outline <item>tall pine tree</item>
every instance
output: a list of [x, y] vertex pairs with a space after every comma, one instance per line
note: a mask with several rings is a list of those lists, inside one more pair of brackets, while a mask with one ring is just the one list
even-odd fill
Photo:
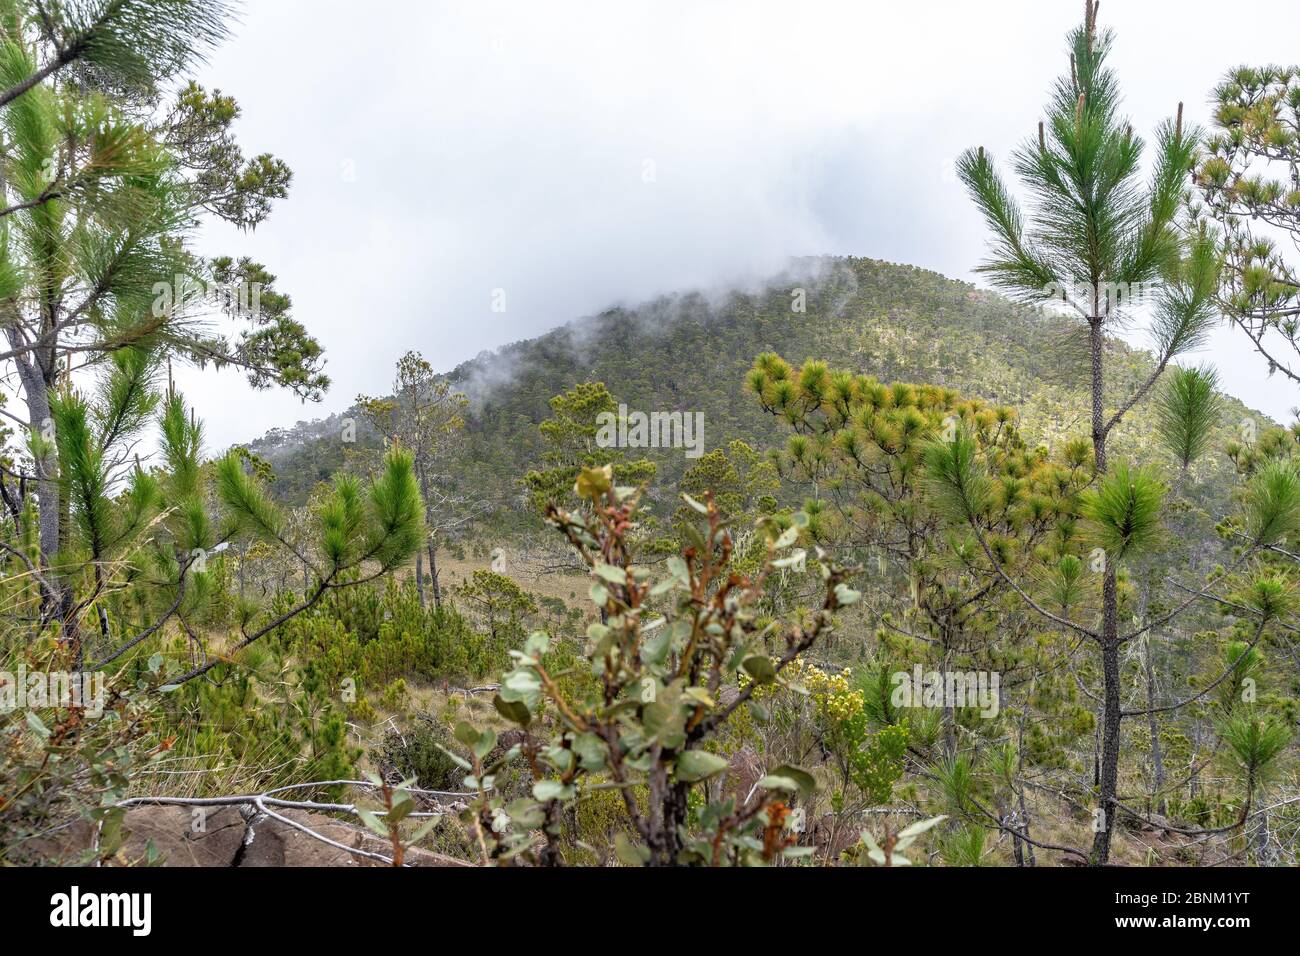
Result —
[[[1100, 489], [1092, 504], [1104, 558], [1100, 626], [1084, 629], [1099, 647], [1103, 680], [1103, 725], [1099, 781], [1099, 810], [1091, 860], [1099, 864], [1108, 861], [1115, 818], [1122, 718], [1120, 652], [1127, 639], [1120, 631], [1117, 563], [1132, 554], [1158, 517], [1159, 496], [1149, 475], [1125, 469], [1120, 481], [1110, 481], [1109, 439], [1133, 406], [1145, 398], [1176, 357], [1198, 346], [1211, 325], [1219, 262], [1213, 243], [1202, 234], [1185, 241], [1178, 222], [1181, 199], [1195, 155], [1198, 133], [1184, 126], [1180, 103], [1177, 118], [1162, 123], [1155, 133], [1153, 175], [1144, 183], [1141, 162], [1144, 144], [1119, 112], [1119, 86], [1105, 62], [1114, 38], [1110, 31], [1098, 32], [1096, 0], [1086, 0], [1084, 23], [1069, 35], [1070, 69], [1056, 84], [1039, 130], [1015, 154], [1014, 167], [1033, 203], [1027, 219], [983, 148], [968, 151], [959, 160], [958, 172], [993, 232], [992, 255], [979, 269], [1000, 288], [1025, 302], [1057, 301], [1078, 318], [1088, 338], [1092, 452]], [[1132, 393], [1115, 400], [1107, 388], [1106, 336], [1139, 316], [1149, 290], [1155, 290], [1150, 330], [1156, 345], [1156, 365], [1149, 378]], [[1140, 527], [1123, 521], [1125, 506], [1142, 521]]]

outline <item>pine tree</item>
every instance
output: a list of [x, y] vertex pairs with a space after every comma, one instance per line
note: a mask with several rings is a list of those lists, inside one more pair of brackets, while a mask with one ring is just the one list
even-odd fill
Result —
[[[1175, 119], [1162, 123], [1154, 136], [1155, 158], [1150, 182], [1141, 182], [1142, 141], [1118, 112], [1119, 88], [1105, 62], [1114, 39], [1110, 31], [1098, 32], [1096, 0], [1087, 0], [1084, 23], [1070, 34], [1070, 70], [1057, 84], [1038, 132], [1017, 151], [1014, 166], [1033, 202], [1027, 219], [983, 148], [966, 152], [959, 161], [959, 173], [994, 234], [992, 257], [979, 268], [1000, 288], [1027, 302], [1057, 301], [1081, 323], [1088, 340], [1091, 438], [1097, 487], [1083, 504], [1090, 530], [1104, 560], [1100, 626], [1084, 627], [1063, 616], [1051, 615], [1058, 624], [1081, 631], [1095, 642], [1100, 652], [1104, 699], [1097, 824], [1090, 860], [1097, 865], [1108, 861], [1116, 818], [1122, 718], [1120, 655], [1123, 644], [1149, 631], [1151, 623], [1129, 634], [1120, 633], [1118, 571], [1121, 562], [1137, 557], [1150, 543], [1158, 523], [1163, 490], [1149, 469], [1112, 468], [1107, 441], [1131, 409], [1146, 398], [1176, 357], [1198, 346], [1211, 326], [1219, 277], [1219, 256], [1208, 230], [1182, 231], [1178, 215], [1200, 134], [1183, 124], [1181, 103]], [[1156, 362], [1153, 372], [1133, 393], [1114, 401], [1107, 388], [1106, 350], [1108, 333], [1139, 317], [1142, 304], [1149, 304]], [[958, 501], [969, 497], [959, 472], [947, 484]]]
[[[392, 398], [357, 397], [358, 406], [390, 446], [405, 448], [412, 453], [425, 507], [425, 520], [429, 535], [424, 553], [427, 557], [435, 607], [442, 607], [442, 593], [437, 558], [439, 548], [448, 538], [483, 510], [481, 502], [477, 507], [452, 486], [451, 476], [446, 473], [452, 443], [465, 425], [464, 414], [469, 402], [463, 393], [453, 391], [446, 378], [435, 373], [431, 364], [417, 352], [409, 351], [398, 362]], [[416, 579], [420, 600], [424, 602], [422, 555], [416, 554]]]
[[1300, 267], [1277, 238], [1300, 239], [1300, 67], [1240, 67], [1229, 72], [1215, 91], [1214, 135], [1208, 138], [1195, 175], [1201, 201], [1193, 210], [1222, 228], [1222, 250], [1226, 266], [1219, 303], [1224, 313], [1247, 335], [1258, 353], [1266, 360], [1269, 374], [1280, 372], [1296, 384], [1300, 382]]
[[[256, 388], [280, 383], [312, 399], [329, 383], [321, 369], [321, 347], [290, 314], [290, 299], [273, 289], [274, 277], [249, 259], [204, 261], [186, 250], [185, 240], [205, 212], [251, 229], [287, 191], [289, 169], [269, 155], [245, 160], [229, 132], [239, 110], [233, 100], [188, 84], [160, 124], [151, 118], [160, 106], [164, 88], [225, 34], [231, 10], [223, 3], [200, 0], [121, 0], [51, 5], [10, 1], [0, 6], [0, 120], [6, 144], [0, 161], [0, 300], [7, 346], [0, 361], [14, 368], [26, 407], [31, 473], [39, 504], [39, 555], [46, 602], [71, 630], [76, 613], [58, 563], [69, 542], [69, 463], [61, 457], [76, 446], [57, 436], [59, 396], [74, 384], [101, 374], [116, 375], [128, 398], [168, 358], [241, 367]], [[235, 340], [214, 328], [214, 315], [244, 323]], [[109, 482], [121, 477], [125, 462], [115, 460]], [[115, 363], [122, 352], [130, 356], [128, 366]]]
[[[310, 571], [302, 597], [293, 606], [264, 608], [244, 601], [234, 611], [241, 631], [232, 646], [210, 654], [202, 647], [204, 663], [175, 678], [176, 684], [199, 676], [318, 603], [327, 593], [381, 577], [411, 558], [423, 541], [423, 512], [411, 454], [395, 449], [388, 454], [378, 475], [366, 485], [351, 476], [340, 476], [313, 510], [309, 537], [299, 542], [287, 534], [285, 517], [236, 449], [214, 462], [203, 461], [202, 424], [176, 391], [158, 392], [150, 375], [147, 355], [137, 349], [115, 352], [112, 369], [91, 392], [63, 388], [52, 405], [68, 518], [58, 569], [71, 612], [39, 611], [47, 573], [19, 546], [5, 549], [25, 563], [38, 586], [17, 596], [18, 608], [27, 608], [4, 633], [6, 640], [26, 627], [32, 644], [57, 623], [74, 669], [104, 667], [174, 622], [197, 644], [199, 626], [224, 617], [227, 608], [212, 607], [214, 572], [231, 542], [257, 540], [292, 555]], [[147, 470], [137, 461], [122, 472], [121, 464], [148, 425], [156, 422], [162, 464]], [[100, 626], [93, 639], [81, 619], [93, 613]]]
[[77, 79], [139, 96], [154, 93], [161, 79], [183, 71], [227, 36], [233, 8], [222, 0], [65, 0], [59, 4], [37, 3], [26, 0], [5, 0], [0, 5], [0, 22], [8, 38], [29, 46], [34, 56], [30, 68], [21, 75], [7, 76], [0, 90], [0, 109], [48, 81], [70, 73], [80, 74]]
[[603, 414], [618, 414], [618, 404], [605, 385], [599, 382], [583, 382], [549, 400], [553, 414], [538, 426], [546, 445], [540, 468], [531, 470], [522, 479], [531, 505], [539, 515], [551, 504], [576, 508], [583, 500], [573, 486], [580, 469], [610, 466], [619, 484], [634, 485], [651, 479], [655, 473], [655, 465], [647, 459], [628, 461], [625, 452], [614, 446], [602, 446], [598, 440], [598, 418]]
[[[1044, 547], [1060, 552], [1059, 515], [1069, 512], [1084, 477], [1078, 466], [1087, 452], [1074, 445], [1056, 462], [1025, 444], [1011, 409], [965, 399], [953, 390], [932, 385], [888, 384], [809, 360], [798, 371], [772, 353], [757, 358], [746, 383], [766, 411], [787, 422], [794, 433], [776, 459], [785, 478], [809, 487], [818, 499], [806, 504], [812, 536], [821, 546], [859, 553], [869, 569], [872, 619], [884, 642], [928, 648], [940, 673], [964, 670], [966, 661], [1015, 663], [1017, 650], [991, 638], [1011, 632], [998, 603], [1007, 586], [995, 577], [982, 583], [976, 565], [977, 546], [965, 531], [967, 520], [977, 523], [1001, 554]], [[984, 483], [980, 502], [970, 511], [949, 512], [929, 488], [936, 473], [952, 466], [952, 455], [968, 462], [977, 459], [991, 480]], [[956, 752], [957, 714], [948, 706], [941, 716], [947, 753]]]

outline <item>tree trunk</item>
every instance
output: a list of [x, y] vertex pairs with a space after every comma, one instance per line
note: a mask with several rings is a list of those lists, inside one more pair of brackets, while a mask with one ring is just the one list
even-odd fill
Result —
[[1114, 569], [1108, 566], [1103, 586], [1103, 628], [1102, 661], [1104, 696], [1099, 808], [1091, 859], [1095, 866], [1108, 862], [1116, 813], [1115, 801], [1117, 793], [1121, 714], [1120, 673], [1117, 609], [1117, 589]]
[[[1106, 554], [1104, 567], [1101, 647], [1103, 680], [1103, 717], [1098, 815], [1091, 857], [1094, 866], [1108, 863], [1115, 819], [1120, 743], [1121, 701], [1118, 622], [1118, 588], [1113, 557]], [[1094, 308], [1090, 323], [1091, 413], [1095, 468], [1099, 477], [1108, 470], [1106, 423], [1104, 409], [1104, 341], [1103, 320], [1094, 290]]]
[[97, 561], [94, 567], [94, 575], [96, 590], [100, 595], [96, 602], [96, 609], [99, 625], [101, 638], [107, 642], [109, 636], [109, 622], [106, 609], [103, 604], [105, 597], [103, 593], [103, 578], [100, 566]]
[[[35, 460], [39, 509], [39, 541], [43, 567], [50, 567], [59, 548], [60, 530], [60, 493], [56, 455], [51, 448]], [[29, 423], [32, 433], [39, 435], [45, 433], [47, 424], [52, 425], [50, 402], [46, 384], [38, 369], [25, 359], [21, 358], [16, 361], [29, 412]]]
[[[1031, 868], [1036, 865], [1034, 846], [1029, 840], [1031, 836], [1030, 831], [1030, 821], [1025, 798], [1025, 786], [1023, 781], [1025, 754], [1024, 726], [1028, 713], [1027, 705], [1021, 712], [1017, 730], [1017, 745], [1018, 751], [1017, 774], [1017, 793], [1020, 823], [1020, 830], [1027, 838], [1025, 842], [1027, 863]], [[1036, 686], [1036, 682], [1031, 687], [1031, 697]]]
[[1192, 725], [1192, 750], [1189, 762], [1188, 796], [1189, 800], [1195, 800], [1198, 793], [1200, 730], [1199, 721], [1193, 720]]
[[1094, 729], [1094, 745], [1092, 781], [1093, 787], [1100, 787], [1100, 783], [1101, 775], [1100, 771], [1101, 739], [1101, 730], [1104, 720], [1104, 714], [1097, 713]]
[[[63, 626], [62, 640], [73, 650], [75, 669], [80, 670], [82, 655], [81, 643], [75, 619], [73, 595], [68, 584], [53, 566], [61, 547], [64, 530], [64, 508], [59, 481], [57, 452], [42, 441], [40, 454], [34, 462], [37, 474], [38, 522], [40, 562], [46, 573], [43, 598], [47, 610], [57, 609], [57, 616]], [[19, 356], [15, 361], [29, 412], [29, 425], [33, 433], [42, 437], [50, 435], [53, 424], [50, 399], [51, 387], [49, 376], [29, 357]]]
[[442, 597], [436, 555], [436, 546], [431, 539], [427, 546], [430, 574], [430, 578], [435, 609], [442, 609]]
[[1253, 799], [1256, 782], [1256, 769], [1253, 765], [1247, 772], [1247, 788], [1246, 798], [1240, 816], [1239, 823], [1243, 849], [1246, 855], [1246, 861], [1248, 865], [1250, 861], [1251, 838], [1247, 830], [1253, 806]]
[[1154, 811], [1163, 816], [1166, 812], [1166, 802], [1164, 794], [1165, 776], [1157, 717], [1154, 711], [1155, 705], [1155, 678], [1152, 657], [1152, 647], [1153, 635], [1147, 633], [1144, 660], [1149, 732], [1153, 768], [1152, 803]]
[[[940, 713], [945, 755], [950, 759], [956, 756], [957, 746], [955, 719], [955, 710], [952, 701], [948, 699], [946, 694], [947, 682], [947, 673], [951, 656], [950, 644], [951, 638], [946, 629], [943, 637], [944, 645], [939, 674], [944, 692], [944, 696]], [[919, 693], [920, 689], [916, 688], [913, 693]]]
[[424, 587], [423, 557], [421, 551], [417, 550], [415, 558], [415, 580], [419, 604], [422, 609], [426, 607], [426, 601]]

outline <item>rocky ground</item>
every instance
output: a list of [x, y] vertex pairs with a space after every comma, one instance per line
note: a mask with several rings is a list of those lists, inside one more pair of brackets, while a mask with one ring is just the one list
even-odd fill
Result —
[[[358, 850], [389, 856], [392, 848], [361, 827], [345, 823], [323, 814], [290, 809], [276, 812], [341, 846], [334, 846], [278, 820], [265, 816], [246, 818], [240, 807], [140, 806], [127, 811], [124, 824], [125, 841], [108, 865], [138, 865], [153, 857], [164, 866], [201, 867], [303, 867], [378, 866], [384, 863], [348, 850]], [[46, 840], [39, 850], [48, 866], [62, 862], [75, 865], [91, 845], [92, 831], [88, 824], [79, 823]], [[406, 863], [415, 866], [456, 866], [465, 864], [451, 857], [416, 848], [406, 850]]]

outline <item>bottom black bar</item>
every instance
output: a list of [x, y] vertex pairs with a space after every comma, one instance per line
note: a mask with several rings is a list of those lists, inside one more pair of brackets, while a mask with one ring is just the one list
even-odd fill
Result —
[[874, 928], [933, 926], [937, 915], [954, 932], [967, 919], [999, 938], [1034, 939], [1024, 933], [1046, 932], [1040, 940], [1197, 933], [1226, 942], [1237, 933], [1292, 925], [1295, 874], [1282, 869], [850, 869], [699, 870], [273, 869], [148, 869], [0, 869], [0, 906], [9, 938], [48, 934], [55, 939], [75, 933], [81, 943], [102, 939], [130, 947], [242, 939], [259, 943], [376, 944], [427, 932], [440, 941], [463, 935], [484, 941], [512, 924], [519, 931], [535, 920], [574, 941], [610, 939], [599, 932], [663, 926], [652, 914], [675, 918], [686, 912], [726, 916], [726, 925], [778, 937], [843, 920], [868, 920]]

